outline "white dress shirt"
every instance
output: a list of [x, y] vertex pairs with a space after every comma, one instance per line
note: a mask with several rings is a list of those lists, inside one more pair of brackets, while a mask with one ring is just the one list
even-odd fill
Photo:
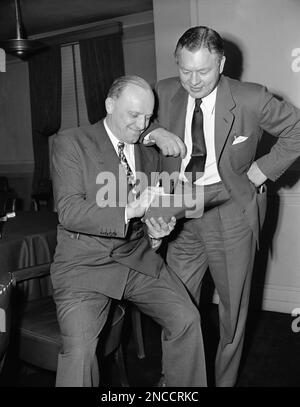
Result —
[[[123, 142], [124, 144], [124, 152], [125, 156], [134, 176], [134, 179], [136, 179], [135, 160], [134, 148], [134, 144], [131, 144]], [[118, 144], [121, 140], [118, 139], [111, 131], [108, 126], [105, 118], [103, 122], [106, 131], [115, 150], [118, 156]]]
[[[215, 148], [215, 108], [217, 89], [216, 87], [210, 94], [202, 99], [201, 107], [203, 114], [203, 127], [207, 153], [204, 172], [203, 176], [195, 181], [195, 185], [207, 185], [219, 182], [221, 179], [217, 167]], [[188, 98], [185, 123], [185, 134], [184, 139], [187, 149], [187, 153], [181, 164], [180, 173], [179, 177], [182, 181], [186, 181], [186, 178], [184, 174], [185, 169], [189, 162], [192, 151], [192, 140], [191, 129], [192, 119], [196, 100], [189, 95]]]
[[[134, 179], [136, 179], [135, 160], [134, 148], [134, 144], [124, 143], [124, 153], [128, 163], [134, 176]], [[115, 150], [118, 157], [119, 157], [118, 150], [118, 144], [121, 140], [118, 139], [111, 131], [108, 126], [106, 122], [106, 119], [104, 119], [103, 123], [106, 131]], [[125, 208], [125, 223], [127, 224], [129, 220], [128, 221], [127, 215], [127, 211]]]

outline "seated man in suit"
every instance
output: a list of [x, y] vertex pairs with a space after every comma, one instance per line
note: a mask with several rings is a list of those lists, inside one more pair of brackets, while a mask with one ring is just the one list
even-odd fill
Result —
[[[149, 182], [153, 173], [159, 170], [159, 156], [156, 150], [136, 143], [148, 124], [154, 108], [154, 96], [149, 84], [136, 75], [118, 78], [110, 88], [106, 102], [107, 117], [91, 126], [66, 130], [56, 136], [53, 145], [53, 178], [54, 195], [59, 217], [57, 245], [51, 273], [58, 318], [63, 340], [63, 351], [59, 356], [56, 386], [98, 386], [99, 374], [96, 352], [98, 337], [106, 321], [112, 299], [125, 299], [131, 301], [144, 313], [151, 317], [162, 326], [162, 363], [167, 386], [206, 386], [206, 378], [203, 346], [199, 315], [181, 282], [167, 266], [153, 248], [158, 246], [162, 237], [170, 233], [176, 223], [173, 218], [168, 224], [163, 221], [141, 221], [149, 202], [148, 194], [133, 195], [136, 173], [145, 175], [141, 178]], [[127, 200], [122, 187], [129, 185], [130, 192]]]

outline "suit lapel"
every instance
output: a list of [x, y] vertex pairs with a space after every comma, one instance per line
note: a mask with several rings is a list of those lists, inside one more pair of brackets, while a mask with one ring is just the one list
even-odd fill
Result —
[[[91, 133], [93, 137], [93, 143], [86, 147], [89, 151], [89, 155], [92, 159], [105, 168], [105, 170], [116, 174], [117, 178], [119, 177], [118, 170], [120, 164], [118, 156], [107, 134], [102, 120], [94, 125], [94, 129]], [[135, 171], [145, 173], [148, 182], [150, 182], [151, 172], [154, 168], [153, 155], [150, 150], [152, 149], [143, 145], [138, 143], [134, 145], [135, 163]]]
[[185, 130], [185, 125], [186, 111], [188, 99], [188, 94], [182, 86], [181, 84], [171, 101], [171, 110], [170, 117], [174, 119], [170, 122], [170, 130], [180, 137], [184, 140]]
[[104, 171], [106, 173], [114, 174], [115, 179], [116, 193], [116, 202], [118, 202], [118, 205], [125, 205], [128, 201], [128, 183], [126, 174], [113, 145], [106, 131], [102, 120], [97, 123], [97, 131], [95, 132], [97, 147], [96, 152], [97, 150], [98, 154], [100, 149], [100, 156], [98, 159], [98, 163], [101, 164], [101, 171]]
[[229, 83], [227, 78], [222, 76], [218, 85], [216, 101], [215, 112], [215, 146], [217, 162], [219, 161], [221, 155], [233, 123], [234, 119], [234, 115], [232, 111], [236, 105], [231, 92]]
[[103, 165], [106, 171], [112, 172], [116, 174], [118, 173], [119, 158], [108, 136], [103, 124], [103, 120], [99, 122], [94, 125], [94, 130], [92, 133], [93, 139], [93, 143], [88, 146], [90, 155], [93, 159], [95, 161], [99, 164]]

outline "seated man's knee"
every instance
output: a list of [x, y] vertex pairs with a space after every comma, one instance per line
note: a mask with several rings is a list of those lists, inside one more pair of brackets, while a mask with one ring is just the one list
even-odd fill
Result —
[[98, 339], [88, 339], [84, 337], [63, 337], [63, 353], [66, 354], [73, 354], [75, 358], [92, 359], [94, 358], [96, 351]]
[[198, 329], [201, 324], [200, 315], [196, 307], [188, 306], [183, 307], [178, 307], [174, 313], [174, 317], [168, 327], [166, 327], [166, 336], [170, 336], [175, 337], [189, 330], [194, 328]]

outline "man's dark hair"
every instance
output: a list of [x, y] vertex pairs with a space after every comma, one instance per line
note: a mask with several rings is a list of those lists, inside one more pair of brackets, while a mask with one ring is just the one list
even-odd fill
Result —
[[183, 47], [192, 52], [200, 49], [201, 48], [207, 48], [210, 52], [214, 52], [218, 54], [221, 60], [224, 54], [224, 46], [223, 41], [220, 35], [214, 30], [204, 26], [196, 26], [187, 30], [179, 39], [176, 46], [174, 54], [176, 59], [178, 56], [178, 51], [180, 51]]

